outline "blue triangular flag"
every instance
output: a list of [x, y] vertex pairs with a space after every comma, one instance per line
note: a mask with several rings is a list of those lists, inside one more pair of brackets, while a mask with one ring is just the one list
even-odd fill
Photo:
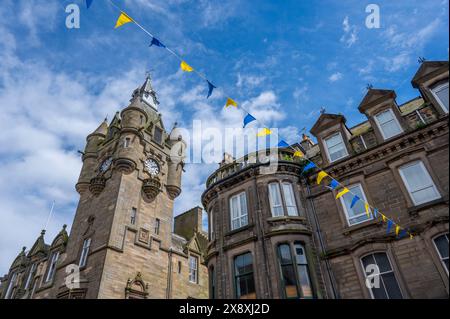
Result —
[[377, 218], [378, 214], [378, 209], [376, 208], [374, 208], [373, 213], [374, 218]]
[[406, 229], [402, 229], [400, 233], [399, 234], [398, 238], [402, 238], [406, 236], [407, 232], [407, 230]]
[[305, 166], [303, 170], [303, 173], [307, 171], [316, 167], [316, 165], [312, 162], [311, 162]]
[[393, 222], [390, 220], [388, 220], [387, 223], [387, 233], [389, 233], [393, 225]]
[[207, 99], [212, 95], [213, 91], [216, 87], [217, 86], [214, 86], [211, 82], [207, 80], [208, 88], [208, 92]]
[[86, 5], [88, 9], [89, 9], [92, 4], [93, 0], [86, 0]]
[[353, 208], [354, 206], [360, 199], [357, 195], [355, 195], [352, 200], [350, 208]]
[[244, 128], [250, 123], [254, 121], [256, 121], [256, 117], [255, 119], [251, 114], [247, 114], [247, 115], [244, 119], [244, 126], [243, 126]]
[[285, 148], [289, 147], [289, 144], [283, 140], [282, 140], [278, 143], [278, 147], [281, 148]]
[[332, 190], [336, 189], [339, 185], [339, 184], [336, 180], [332, 179], [329, 185], [329, 186]]
[[149, 45], [150, 47], [154, 45], [159, 47], [166, 48], [166, 46], [157, 39], [158, 38], [153, 37], [150, 45]]

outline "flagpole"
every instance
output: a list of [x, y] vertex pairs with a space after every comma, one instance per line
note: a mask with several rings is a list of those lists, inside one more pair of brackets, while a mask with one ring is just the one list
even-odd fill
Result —
[[52, 216], [55, 204], [55, 201], [53, 201], [51, 207], [47, 220], [48, 221], [46, 223], [44, 228], [46, 231], [49, 224], [50, 220]]

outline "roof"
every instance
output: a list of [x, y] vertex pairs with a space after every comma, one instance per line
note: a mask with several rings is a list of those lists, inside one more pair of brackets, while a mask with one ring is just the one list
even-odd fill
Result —
[[334, 114], [322, 113], [319, 118], [311, 129], [310, 132], [314, 135], [316, 135], [321, 129], [324, 126], [334, 122], [341, 122], [346, 123], [346, 120], [344, 116], [339, 114]]
[[396, 95], [395, 91], [391, 90], [381, 89], [369, 89], [358, 107], [359, 111], [364, 114], [364, 110], [371, 106], [376, 105], [386, 99], [391, 98], [395, 99]]
[[423, 82], [424, 78], [438, 71], [437, 73], [439, 73], [446, 70], [448, 71], [449, 63], [448, 61], [427, 61], [423, 62], [414, 76], [411, 82], [413, 87], [417, 88], [421, 82]]

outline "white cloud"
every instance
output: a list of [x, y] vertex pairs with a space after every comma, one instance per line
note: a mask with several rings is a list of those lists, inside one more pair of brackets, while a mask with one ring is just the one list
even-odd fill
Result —
[[341, 42], [345, 44], [347, 48], [349, 48], [354, 44], [355, 44], [358, 39], [357, 31], [357, 27], [355, 25], [351, 25], [349, 21], [349, 17], [347, 15], [344, 19], [342, 24], [344, 33], [340, 39]]
[[334, 72], [336, 73], [331, 74], [328, 79], [331, 82], [335, 82], [341, 80], [343, 78], [343, 74], [339, 72]]
[[391, 72], [395, 72], [399, 70], [406, 69], [411, 63], [411, 58], [409, 52], [404, 51], [394, 56], [390, 57], [380, 57], [379, 59], [384, 63], [384, 67], [386, 71]]

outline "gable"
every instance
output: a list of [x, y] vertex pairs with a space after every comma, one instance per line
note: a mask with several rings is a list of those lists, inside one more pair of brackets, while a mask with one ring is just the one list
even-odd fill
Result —
[[324, 129], [338, 123], [344, 123], [345, 125], [346, 120], [344, 116], [340, 115], [332, 114], [321, 114], [321, 115], [310, 131], [315, 136]]
[[411, 83], [412, 83], [413, 87], [417, 88], [421, 81], [421, 79], [433, 73], [434, 72], [442, 69], [443, 71], [448, 68], [449, 63], [446, 61], [427, 61], [423, 62], [414, 76]]
[[390, 98], [396, 99], [396, 95], [395, 91], [391, 90], [375, 89], [369, 89], [367, 93], [361, 102], [358, 108], [360, 112], [364, 113], [364, 110], [371, 106], [378, 104]]

